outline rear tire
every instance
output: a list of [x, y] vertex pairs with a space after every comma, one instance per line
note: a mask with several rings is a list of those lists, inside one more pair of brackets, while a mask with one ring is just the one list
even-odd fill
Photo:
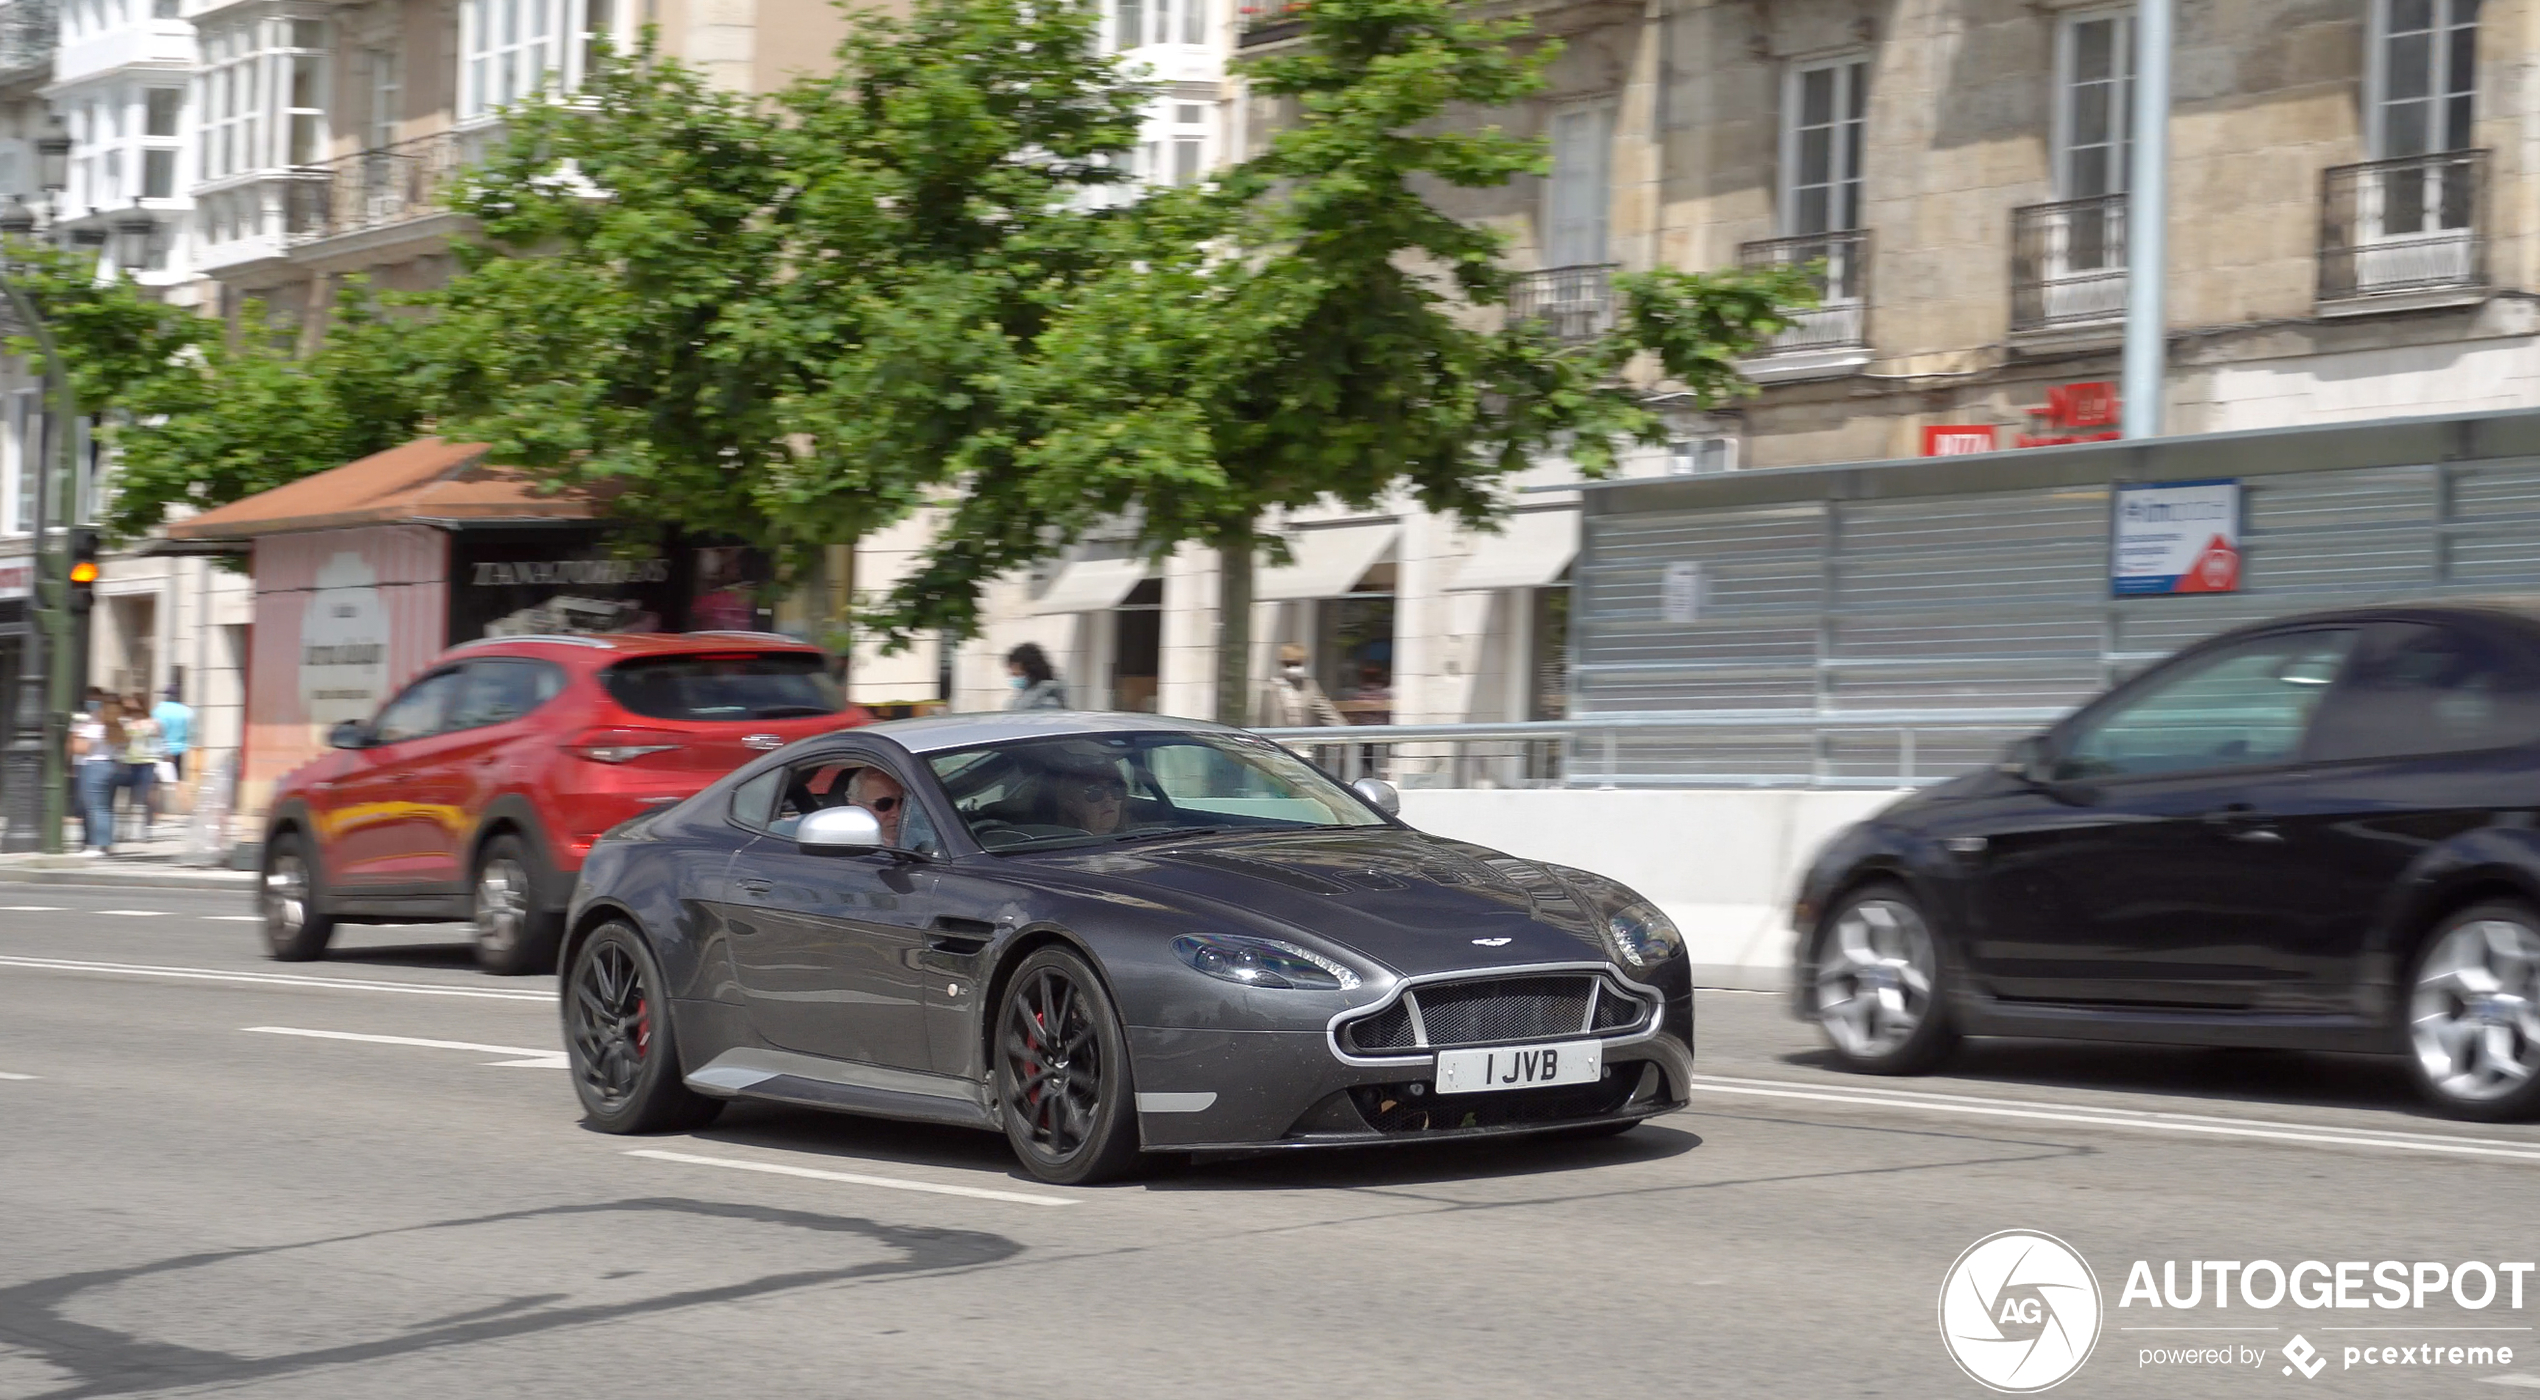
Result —
[[1941, 1064], [1959, 1041], [1949, 1016], [1947, 974], [1931, 926], [1914, 895], [1901, 884], [1883, 880], [1851, 892], [1820, 926], [1811, 962], [1815, 982], [1808, 992], [1810, 1008], [1838, 1063], [1855, 1072], [1888, 1075], [1924, 1074]]
[[611, 920], [579, 945], [564, 984], [562, 1002], [566, 1047], [575, 1090], [591, 1127], [612, 1134], [635, 1134], [690, 1129], [705, 1125], [720, 1113], [726, 1101], [700, 1094], [687, 1087], [664, 977], [645, 940], [629, 923]]
[[295, 833], [278, 836], [271, 845], [265, 862], [260, 900], [264, 933], [270, 957], [283, 961], [312, 961], [322, 957], [335, 929], [335, 919], [319, 910], [323, 894], [315, 861], [302, 837]]
[[2404, 988], [2400, 1040], [2412, 1080], [2426, 1101], [2446, 1116], [2473, 1121], [2519, 1121], [2540, 1113], [2540, 912], [2518, 901], [2494, 901], [2467, 908], [2445, 919], [2424, 939]]
[[487, 843], [479, 858], [472, 886], [475, 954], [480, 969], [495, 975], [524, 975], [553, 971], [562, 931], [562, 915], [539, 907], [537, 884], [525, 843], [517, 836], [506, 832]]
[[1054, 1184], [1081, 1185], [1127, 1177], [1139, 1169], [1140, 1148], [1133, 1079], [1121, 1022], [1099, 978], [1081, 957], [1062, 947], [1046, 947], [1027, 956], [1008, 981], [996, 1017], [992, 1053], [1002, 1117], [1015, 1154], [1035, 1177]]

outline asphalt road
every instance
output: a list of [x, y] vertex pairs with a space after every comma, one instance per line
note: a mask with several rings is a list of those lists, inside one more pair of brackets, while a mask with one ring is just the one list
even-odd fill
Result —
[[[1123, 1187], [1059, 1190], [1022, 1178], [995, 1137], [744, 1107], [701, 1134], [629, 1141], [584, 1130], [559, 1065], [551, 979], [483, 979], [450, 929], [350, 930], [337, 957], [296, 968], [264, 962], [238, 895], [27, 886], [0, 890], [0, 1397], [220, 1394], [296, 1397], [568, 1396], [1970, 1396], [1987, 1394], [1949, 1359], [1936, 1318], [1943, 1274], [1977, 1239], [2008, 1228], [2051, 1232], [2086, 1257], [2105, 1304], [2095, 1351], [2058, 1395], [2243, 1395], [2279, 1389], [2408, 1395], [2540, 1386], [2540, 1273], [2523, 1308], [2465, 1309], [2438, 1288], [2422, 1310], [2117, 1307], [2131, 1261], [2443, 1261], [2540, 1260], [2540, 1124], [2476, 1129], [2418, 1115], [2392, 1063], [2321, 1056], [1981, 1044], [1940, 1077], [1876, 1082], [1830, 1072], [1774, 997], [1706, 995], [1695, 1107], [1605, 1143], [1279, 1155], [1203, 1164]], [[2510, 1365], [2345, 1365], [2346, 1348], [2468, 1343], [2512, 1347]], [[2316, 1379], [2289, 1374], [2278, 1352], [2299, 1331], [2327, 1357]], [[2233, 1366], [2146, 1364], [2147, 1353], [2225, 1347]]]

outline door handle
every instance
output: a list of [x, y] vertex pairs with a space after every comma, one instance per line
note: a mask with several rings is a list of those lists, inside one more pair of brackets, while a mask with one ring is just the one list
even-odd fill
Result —
[[2255, 844], [2281, 844], [2287, 839], [2280, 830], [2248, 803], [2232, 803], [2218, 810], [2206, 813], [2201, 819], [2204, 824], [2229, 840]]
[[772, 885], [770, 881], [754, 879], [739, 879], [734, 881], [736, 887], [746, 893], [756, 895], [764, 895], [770, 892]]

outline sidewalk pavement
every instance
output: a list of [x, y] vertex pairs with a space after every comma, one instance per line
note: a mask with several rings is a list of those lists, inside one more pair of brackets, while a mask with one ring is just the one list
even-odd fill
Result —
[[246, 890], [255, 888], [256, 872], [185, 863], [192, 854], [187, 847], [185, 823], [179, 818], [160, 823], [155, 839], [120, 842], [108, 856], [96, 857], [79, 853], [76, 824], [64, 844], [67, 854], [0, 853], [0, 884], [116, 885], [137, 887]]

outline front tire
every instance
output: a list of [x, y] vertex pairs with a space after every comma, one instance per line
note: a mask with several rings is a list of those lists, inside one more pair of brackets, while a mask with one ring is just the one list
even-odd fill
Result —
[[1954, 1050], [1958, 1037], [1949, 1019], [1944, 970], [1930, 925], [1915, 897], [1903, 885], [1881, 881], [1848, 894], [1821, 926], [1811, 964], [1815, 972], [1809, 1005], [1838, 1063], [1855, 1072], [1889, 1075], [1921, 1074], [1935, 1068]]
[[517, 835], [503, 834], [488, 842], [479, 860], [473, 887], [475, 957], [481, 970], [497, 975], [523, 975], [552, 971], [561, 937], [561, 915], [540, 908], [526, 845]]
[[2515, 1121], [2540, 1112], [2540, 912], [2518, 901], [2496, 901], [2463, 910], [2442, 921], [2427, 938], [2410, 972], [2403, 1030], [2407, 1064], [2421, 1096], [2446, 1116], [2475, 1121]]
[[569, 1067], [589, 1124], [604, 1133], [633, 1134], [689, 1129], [705, 1125], [720, 1113], [725, 1101], [699, 1094], [686, 1086], [665, 980], [646, 942], [629, 923], [614, 920], [596, 930], [578, 947], [564, 984], [563, 1013]]
[[322, 895], [316, 864], [303, 838], [294, 833], [276, 837], [266, 861], [260, 898], [264, 934], [271, 958], [282, 961], [306, 961], [321, 958], [335, 930], [335, 920], [319, 908]]
[[1139, 1162], [1139, 1141], [1125, 1031], [1102, 983], [1083, 959], [1065, 948], [1048, 947], [1027, 955], [1008, 982], [998, 1012], [995, 1047], [996, 1085], [1008, 1138], [1022, 1164], [1037, 1178], [1057, 1184], [1088, 1184], [1128, 1176]]

